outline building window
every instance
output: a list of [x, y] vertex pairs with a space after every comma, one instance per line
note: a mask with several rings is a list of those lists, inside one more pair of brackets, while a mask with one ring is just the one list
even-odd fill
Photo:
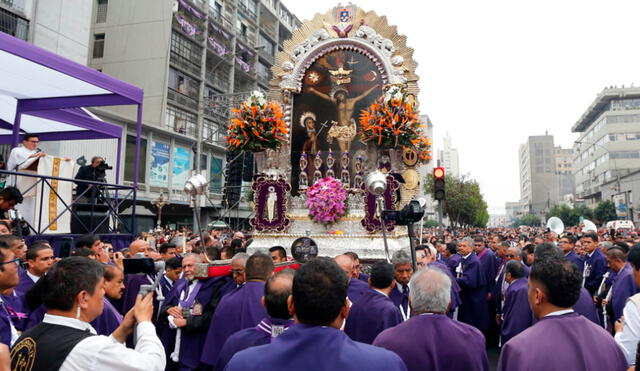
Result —
[[196, 99], [198, 98], [198, 93], [199, 83], [185, 74], [178, 71], [170, 67], [169, 74], [169, 79], [168, 84], [170, 88], [182, 94], [190, 97]]
[[96, 23], [106, 23], [107, 19], [108, 0], [97, 0], [97, 8], [96, 19]]
[[3, 32], [22, 40], [27, 41], [28, 37], [28, 32], [29, 22], [26, 20], [12, 13], [0, 8], [0, 32]]
[[166, 110], [166, 123], [167, 127], [175, 132], [193, 137], [197, 136], [196, 135], [196, 130], [197, 124], [196, 119], [196, 115], [190, 113], [170, 106], [168, 106]]
[[[125, 161], [124, 181], [134, 182], [134, 166], [136, 159], [135, 155], [136, 141], [136, 137], [133, 135], [127, 135], [125, 153]], [[147, 140], [140, 137], [140, 155], [138, 158], [140, 159], [138, 177], [138, 183], [146, 183], [146, 175], [147, 173], [146, 168]]]
[[105, 34], [95, 34], [94, 36], [93, 51], [93, 58], [102, 58], [104, 53]]
[[201, 58], [202, 48], [192, 42], [188, 39], [177, 32], [173, 30], [171, 37], [171, 51], [172, 63], [176, 63], [179, 67], [196, 75], [200, 74]]

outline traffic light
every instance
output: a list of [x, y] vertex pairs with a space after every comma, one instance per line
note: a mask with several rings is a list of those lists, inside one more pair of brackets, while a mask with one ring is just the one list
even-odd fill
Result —
[[434, 200], [441, 201], [445, 199], [445, 169], [442, 167], [437, 167], [433, 169], [434, 183]]

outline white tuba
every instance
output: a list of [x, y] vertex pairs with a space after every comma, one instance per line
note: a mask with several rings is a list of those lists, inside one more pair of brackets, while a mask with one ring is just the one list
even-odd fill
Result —
[[554, 216], [549, 218], [546, 224], [546, 228], [547, 228], [554, 233], [559, 236], [564, 232], [564, 224], [560, 218]]
[[585, 232], [592, 231], [597, 232], [597, 227], [592, 221], [585, 219], [583, 221], [584, 226], [582, 230], [583, 234]]

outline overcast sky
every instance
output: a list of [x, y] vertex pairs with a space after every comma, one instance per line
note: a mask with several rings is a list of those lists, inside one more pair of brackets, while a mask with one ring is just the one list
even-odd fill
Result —
[[[390, 24], [397, 25], [399, 33], [406, 35], [408, 46], [415, 50], [414, 58], [418, 63], [420, 111], [429, 115], [434, 124], [434, 144], [439, 148], [446, 133], [451, 134], [453, 145], [459, 150], [461, 172], [479, 181], [491, 213], [503, 213], [505, 201], [519, 201], [518, 147], [531, 135], [543, 135], [546, 131], [555, 136], [555, 144], [568, 148], [578, 136], [570, 129], [605, 86], [640, 84], [640, 1], [575, 1], [571, 0], [539, 1], [414, 1], [366, 0], [353, 3], [366, 11], [373, 10], [379, 15], [386, 15]], [[302, 21], [312, 18], [315, 13], [324, 13], [338, 3], [333, 1], [281, 0]]]

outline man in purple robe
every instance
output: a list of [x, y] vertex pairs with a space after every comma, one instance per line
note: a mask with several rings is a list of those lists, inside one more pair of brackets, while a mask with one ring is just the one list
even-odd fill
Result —
[[454, 275], [456, 274], [455, 269], [459, 264], [461, 260], [461, 256], [457, 252], [457, 244], [458, 243], [454, 242], [447, 243], [441, 260], [446, 264], [452, 274]]
[[367, 292], [352, 306], [344, 328], [345, 333], [353, 340], [364, 343], [371, 344], [378, 334], [388, 328], [395, 326], [403, 321], [400, 311], [389, 298], [389, 293], [395, 288], [395, 272], [392, 264], [381, 261], [375, 263], [372, 267], [369, 282], [371, 289]]
[[[218, 278], [213, 278], [202, 280], [195, 279], [195, 270], [196, 264], [201, 262], [200, 256], [196, 254], [186, 254], [182, 260], [182, 268], [184, 279], [176, 282], [164, 303], [160, 313], [160, 320], [165, 322], [170, 328], [176, 330], [174, 348], [170, 351], [169, 356], [172, 362], [177, 363], [178, 370], [197, 370], [199, 366], [205, 339], [213, 314], [216, 309], [220, 289], [226, 282]], [[177, 365], [169, 365], [174, 368]]]
[[222, 298], [213, 316], [204, 345], [205, 350], [201, 357], [201, 362], [210, 367], [215, 365], [221, 350], [228, 338], [238, 331], [255, 326], [268, 315], [261, 303], [264, 291], [265, 281], [273, 274], [274, 266], [270, 256], [259, 254], [255, 254], [247, 259], [245, 268], [246, 282], [238, 288]]
[[520, 333], [532, 325], [533, 318], [528, 301], [528, 292], [527, 279], [525, 275], [524, 265], [520, 261], [511, 260], [506, 264], [505, 271], [505, 280], [509, 285], [504, 294], [504, 304], [502, 311], [500, 328], [501, 344], [505, 344], [513, 337]]
[[579, 298], [573, 308], [575, 312], [583, 316], [591, 321], [595, 324], [599, 326], [601, 325], [601, 320], [594, 302], [593, 298], [585, 288], [581, 288]]
[[428, 266], [436, 267], [438, 268], [448, 275], [452, 283], [451, 286], [451, 304], [446, 314], [452, 317], [456, 309], [460, 304], [461, 302], [459, 294], [461, 289], [447, 265], [441, 261], [436, 259], [433, 253], [436, 250], [426, 245], [421, 245], [416, 247], [416, 256], [417, 264], [420, 268]]
[[362, 272], [360, 268], [361, 266], [359, 257], [357, 253], [350, 251], [349, 252], [345, 252], [344, 255], [347, 255], [351, 257], [354, 261], [354, 266], [353, 277], [358, 279], [366, 283], [368, 283], [369, 275], [366, 274]]
[[485, 276], [483, 274], [480, 262], [473, 251], [474, 243], [473, 238], [467, 237], [460, 242], [458, 249], [463, 259], [456, 269], [456, 279], [458, 284], [461, 288], [460, 297], [462, 302], [459, 308], [458, 316], [458, 320], [462, 322], [467, 323], [483, 331], [489, 328], [489, 324]]
[[349, 283], [348, 296], [349, 300], [353, 303], [357, 302], [362, 295], [370, 290], [368, 283], [366, 283], [355, 277], [354, 276], [355, 262], [350, 255], [343, 254], [335, 257], [336, 263], [340, 266], [350, 279]]
[[531, 269], [522, 261], [522, 251], [517, 247], [507, 247], [504, 255], [505, 263], [499, 271], [495, 279], [492, 291], [492, 295], [495, 299], [494, 301], [496, 313], [496, 318], [499, 324], [501, 320], [502, 310], [505, 293], [509, 285], [505, 278], [505, 265], [510, 261], [516, 261], [520, 263], [524, 270], [524, 277], [527, 278]]
[[553, 245], [543, 244], [536, 248], [535, 258], [529, 278], [529, 302], [533, 315], [539, 321], [534, 325], [513, 338], [503, 346], [497, 369], [513, 371], [528, 370], [601, 370], [622, 371], [627, 369], [627, 363], [623, 353], [611, 336], [603, 329], [582, 316], [575, 313], [572, 307], [578, 299], [581, 285], [581, 276], [576, 266], [564, 258], [564, 254]]
[[[450, 293], [452, 280], [438, 268], [430, 265], [418, 271], [410, 280], [410, 294], [413, 317], [407, 321], [384, 331], [374, 339], [373, 345], [388, 349], [399, 355], [405, 363], [409, 371], [432, 370], [436, 371], [455, 370], [483, 371], [489, 369], [484, 336], [475, 328], [462, 322], [454, 321], [445, 315], [450, 304]], [[377, 366], [370, 369], [382, 369]]]
[[[18, 337], [18, 334], [11, 317], [11, 308], [5, 300], [0, 298], [0, 368], [10, 370], [9, 361], [9, 350]], [[8, 247], [6, 243], [0, 243], [0, 292], [4, 292], [13, 288], [19, 283], [18, 270], [19, 259], [15, 257], [13, 251]]]
[[[121, 313], [126, 313], [135, 305], [136, 299], [139, 293], [141, 285], [153, 284], [155, 280], [155, 274], [127, 274], [125, 277], [125, 289], [122, 304]], [[138, 253], [148, 256], [149, 247], [149, 243], [141, 238], [132, 242], [129, 247], [129, 253], [130, 257], [135, 258]]]
[[390, 293], [389, 296], [395, 306], [400, 308], [401, 313], [403, 320], [407, 320], [410, 316], [409, 295], [409, 282], [413, 273], [412, 262], [409, 252], [405, 250], [398, 250], [393, 254], [392, 263], [394, 265], [396, 286]]
[[[40, 243], [32, 245], [27, 251], [26, 257], [29, 268], [21, 273], [20, 282], [16, 288], [16, 293], [25, 295], [38, 280], [45, 275], [54, 263], [53, 249], [46, 243]], [[33, 306], [28, 305], [29, 313], [25, 328], [28, 329], [35, 326], [41, 322], [46, 311], [43, 305]], [[25, 297], [25, 303], [29, 304]]]
[[294, 276], [292, 294], [288, 300], [290, 313], [294, 316], [296, 324], [273, 340], [270, 344], [249, 348], [236, 354], [227, 365], [226, 371], [279, 370], [330, 370], [353, 371], [377, 370], [394, 371], [406, 370], [403, 361], [393, 352], [366, 344], [353, 341], [340, 329], [349, 312], [349, 304], [346, 299], [349, 279], [333, 259], [319, 257], [306, 263], [299, 268]]
[[583, 273], [584, 267], [584, 262], [583, 258], [576, 253], [575, 248], [576, 239], [573, 235], [569, 234], [565, 234], [560, 238], [559, 242], [559, 246], [562, 250], [565, 255], [565, 258], [575, 264], [579, 271]]
[[611, 287], [607, 296], [602, 303], [606, 310], [609, 321], [613, 323], [619, 319], [623, 314], [624, 306], [628, 298], [634, 295], [638, 291], [633, 276], [633, 271], [629, 263], [627, 263], [627, 255], [619, 248], [614, 247], [608, 250], [606, 255], [608, 267], [616, 273], [616, 278]]
[[104, 304], [102, 313], [91, 322], [92, 327], [95, 329], [97, 334], [108, 336], [119, 327], [123, 319], [123, 317], [113, 305], [112, 300], [118, 300], [122, 297], [124, 290], [124, 274], [120, 268], [112, 265], [104, 265], [104, 286], [105, 294], [103, 300]]
[[581, 244], [585, 251], [585, 262], [583, 270], [583, 286], [589, 291], [591, 295], [595, 295], [601, 283], [603, 276], [607, 270], [607, 264], [606, 257], [598, 247], [598, 237], [596, 233], [590, 230], [581, 237]]
[[[623, 311], [624, 320], [618, 320], [615, 324], [615, 340], [622, 350], [629, 366], [636, 364], [637, 354], [637, 346], [640, 339], [640, 292], [630, 297], [625, 304]], [[631, 266], [633, 271], [632, 275], [634, 279], [636, 286], [640, 286], [640, 244], [635, 244], [630, 250], [627, 259]]]
[[223, 370], [231, 358], [237, 353], [245, 349], [255, 346], [267, 344], [271, 343], [274, 339], [288, 329], [293, 323], [288, 308], [288, 299], [291, 294], [293, 278], [293, 271], [289, 270], [283, 270], [273, 275], [266, 281], [262, 303], [268, 314], [256, 327], [251, 327], [237, 332], [228, 338], [221, 350], [214, 370]]

